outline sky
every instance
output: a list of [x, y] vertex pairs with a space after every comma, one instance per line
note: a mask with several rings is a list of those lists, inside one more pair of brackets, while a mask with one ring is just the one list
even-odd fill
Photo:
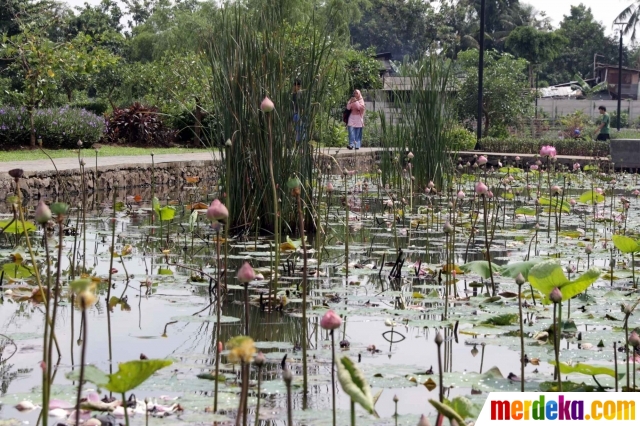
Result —
[[[582, 3], [591, 8], [594, 14], [595, 18], [603, 24], [608, 34], [613, 34], [614, 30], [612, 26], [613, 21], [621, 11], [635, 0], [539, 0], [531, 1], [521, 0], [522, 3], [528, 3], [533, 4], [538, 11], [544, 11], [548, 17], [550, 17], [554, 26], [557, 27], [563, 16], [569, 14], [571, 5], [575, 5]], [[65, 0], [71, 7], [80, 6], [86, 2], [93, 4], [97, 4], [101, 0]]]

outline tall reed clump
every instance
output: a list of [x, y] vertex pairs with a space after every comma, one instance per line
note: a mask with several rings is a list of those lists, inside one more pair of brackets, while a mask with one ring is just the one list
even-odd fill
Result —
[[[435, 181], [439, 187], [444, 187], [442, 179], [447, 176], [451, 168], [451, 160], [448, 155], [450, 141], [449, 132], [452, 122], [453, 98], [450, 94], [450, 65], [440, 56], [429, 56], [405, 66], [407, 78], [411, 87], [411, 96], [406, 96], [403, 91], [395, 94], [395, 106], [398, 112], [394, 117], [381, 116], [381, 127], [383, 134], [383, 144], [388, 148], [398, 149], [420, 154], [412, 160], [412, 173], [415, 178], [414, 187], [423, 187], [430, 181]], [[383, 176], [383, 182], [388, 181]]]
[[[260, 228], [271, 230], [287, 225], [296, 228], [297, 207], [292, 200], [287, 200], [281, 189], [290, 176], [298, 176], [305, 185], [304, 197], [313, 198], [312, 188], [314, 151], [309, 142], [315, 130], [314, 123], [329, 90], [328, 85], [334, 77], [333, 46], [325, 29], [317, 25], [313, 17], [306, 23], [293, 26], [286, 21], [286, 8], [274, 6], [251, 12], [236, 4], [230, 4], [217, 11], [215, 31], [205, 37], [201, 64], [209, 69], [208, 85], [211, 105], [215, 105], [210, 114], [218, 119], [207, 137], [212, 147], [218, 146], [229, 137], [234, 143], [221, 154], [232, 159], [221, 163], [230, 169], [221, 173], [222, 183], [228, 192], [228, 207], [235, 212], [231, 226], [251, 227], [260, 216]], [[260, 112], [260, 104], [266, 96], [273, 102], [275, 108], [269, 115]], [[270, 166], [279, 192], [277, 198], [272, 195]], [[296, 97], [292, 92], [296, 81], [300, 82], [302, 90]], [[305, 224], [313, 224], [313, 220], [305, 220]]]

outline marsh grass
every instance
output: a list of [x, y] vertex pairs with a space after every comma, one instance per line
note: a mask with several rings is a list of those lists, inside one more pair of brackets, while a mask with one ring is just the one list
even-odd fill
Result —
[[[222, 142], [231, 139], [231, 147], [222, 155], [231, 157], [229, 172], [222, 173], [224, 187], [228, 193], [230, 210], [236, 212], [231, 227], [251, 228], [260, 215], [260, 228], [273, 231], [277, 223], [284, 229], [296, 229], [297, 206], [282, 190], [285, 182], [294, 175], [305, 184], [304, 201], [308, 207], [313, 197], [313, 168], [316, 151], [310, 140], [315, 131], [316, 116], [324, 103], [329, 83], [334, 80], [335, 66], [331, 54], [334, 47], [328, 36], [328, 29], [322, 28], [312, 16], [306, 23], [292, 26], [285, 21], [283, 7], [268, 7], [256, 13], [248, 13], [239, 6], [231, 5], [220, 9], [215, 34], [208, 35], [204, 44], [203, 63], [209, 70], [210, 103], [215, 106], [212, 113], [218, 121], [212, 133], [207, 135], [207, 140], [213, 148]], [[267, 115], [258, 109], [266, 95], [275, 103], [275, 110], [268, 116], [273, 137], [273, 164], [275, 181], [278, 186], [278, 202], [270, 194], [269, 151], [270, 145]], [[294, 121], [293, 86], [297, 79], [301, 81], [302, 93], [297, 100], [299, 121]], [[279, 211], [279, 218], [274, 217], [273, 211]], [[311, 220], [304, 220], [307, 225], [315, 223]]]

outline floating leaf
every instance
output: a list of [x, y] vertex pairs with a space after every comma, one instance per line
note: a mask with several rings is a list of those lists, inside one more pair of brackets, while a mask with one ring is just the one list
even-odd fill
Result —
[[27, 221], [24, 222], [24, 228], [22, 222], [18, 220], [10, 221], [12, 220], [7, 220], [3, 221], [0, 221], [0, 229], [5, 230], [2, 232], [9, 234], [23, 234], [26, 227], [27, 232], [31, 232], [35, 230], [36, 226], [34, 223]]
[[519, 318], [519, 314], [505, 314], [497, 316], [487, 319], [480, 324], [486, 324], [500, 326], [505, 326], [513, 324], [517, 322]]
[[4, 264], [2, 269], [7, 277], [14, 279], [23, 279], [31, 277], [33, 273], [28, 267], [13, 262]]
[[[609, 368], [601, 366], [595, 366], [587, 364], [579, 363], [573, 365], [569, 365], [565, 363], [560, 362], [560, 370], [563, 374], [578, 373], [587, 375], [591, 376], [602, 375], [606, 375], [615, 378], [615, 373], [614, 369]], [[624, 375], [624, 373], [618, 373], [618, 379], [620, 380]], [[551, 361], [550, 364], [555, 365], [555, 361]]]
[[119, 364], [119, 369], [116, 373], [109, 375], [109, 382], [104, 386], [106, 389], [119, 394], [123, 394], [134, 389], [145, 381], [157, 371], [172, 364], [172, 360], [150, 359], [145, 360], [135, 360]]
[[173, 271], [170, 269], [169, 268], [159, 267], [158, 274], [159, 275], [173, 275]]
[[515, 278], [520, 274], [522, 274], [526, 281], [528, 277], [530, 269], [542, 261], [541, 259], [535, 259], [533, 260], [514, 263], [504, 266], [501, 271], [501, 275], [506, 277]]
[[517, 215], [536, 216], [537, 212], [535, 208], [527, 207], [520, 207], [515, 210], [515, 214]]
[[350, 358], [345, 356], [340, 359], [338, 363], [338, 378], [342, 388], [347, 395], [349, 395], [351, 399], [361, 405], [365, 410], [371, 414], [375, 412], [373, 399], [370, 388], [364, 376], [358, 367], [353, 362]]
[[158, 214], [161, 220], [163, 221], [167, 221], [172, 220], [175, 216], [176, 212], [175, 207], [171, 206], [166, 206], [158, 210]]
[[559, 209], [566, 213], [571, 213], [571, 207], [569, 203], [560, 200], [555, 198], [550, 200], [548, 197], [540, 197], [538, 200], [541, 206], [549, 206], [552, 210]]

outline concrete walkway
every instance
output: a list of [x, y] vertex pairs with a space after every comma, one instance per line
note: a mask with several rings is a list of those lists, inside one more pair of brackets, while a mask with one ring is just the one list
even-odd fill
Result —
[[[32, 160], [28, 161], [0, 162], [0, 173], [5, 173], [14, 168], [21, 168], [27, 173], [55, 171], [50, 159], [44, 160]], [[178, 162], [201, 161], [208, 161], [219, 158], [219, 154], [215, 154], [210, 151], [181, 154], [162, 154], [153, 156], [156, 164]], [[130, 156], [98, 157], [98, 166], [143, 166], [150, 165], [152, 161], [150, 155], [143, 156]], [[370, 153], [383, 150], [382, 148], [363, 148], [357, 151], [349, 150], [345, 148], [324, 148], [322, 153], [334, 156], [344, 156]], [[478, 152], [460, 152], [459, 156], [466, 158], [476, 155], [485, 155], [492, 159], [521, 156], [522, 160], [530, 160], [535, 154], [514, 154]], [[73, 170], [79, 168], [77, 156], [66, 158], [57, 158], [53, 160], [58, 170]], [[558, 155], [558, 160], [586, 161], [595, 159], [592, 157], [566, 156]], [[87, 150], [85, 160], [89, 169], [95, 165], [95, 158], [92, 151]], [[0, 161], [3, 155], [0, 151]]]

